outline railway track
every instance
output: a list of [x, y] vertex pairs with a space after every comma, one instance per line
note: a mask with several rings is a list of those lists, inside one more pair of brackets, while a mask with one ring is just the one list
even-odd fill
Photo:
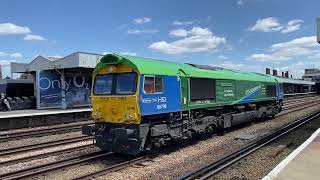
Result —
[[0, 174], [0, 179], [4, 179], [8, 180], [15, 179], [27, 178], [28, 177], [33, 176], [53, 170], [79, 164], [81, 163], [90, 161], [96, 159], [105, 158], [109, 156], [114, 153], [108, 153], [100, 151], [80, 156], [53, 162], [35, 166], [15, 171], [3, 174]]
[[283, 101], [284, 105], [289, 104], [295, 104], [296, 103], [310, 101], [320, 99], [320, 96], [314, 96], [312, 97], [303, 98], [299, 99], [289, 100], [285, 100]]
[[278, 139], [283, 136], [307, 123], [320, 116], [320, 111], [308, 116], [295, 121], [285, 126], [271, 134], [268, 135], [247, 145], [242, 148], [231, 153], [209, 164], [207, 164], [189, 173], [179, 177], [178, 179], [180, 180], [199, 179], [207, 179], [213, 176], [222, 170], [226, 168], [250, 154], [254, 152], [268, 144]]
[[[100, 154], [97, 151], [96, 154], [88, 154], [84, 156], [67, 159], [33, 167], [4, 174], [0, 175], [0, 179], [12, 179], [28, 177], [49, 171], [77, 164], [110, 155], [111, 153], [104, 153]], [[16, 153], [21, 153], [29, 151], [38, 150], [50, 147], [67, 144], [74, 143], [86, 140], [93, 139], [91, 137], [82, 136], [84, 137], [71, 138], [63, 140], [59, 140], [45, 143], [41, 143], [28, 146], [23, 146], [10, 149], [6, 149], [0, 150], [0, 156]], [[89, 122], [80, 124], [61, 127], [46, 128], [40, 130], [19, 132], [13, 133], [8, 133], [6, 137], [10, 139], [16, 139], [28, 137], [33, 137], [34, 133], [38, 134], [35, 136], [48, 135], [47, 130], [53, 130], [48, 134], [52, 133], [54, 134], [64, 132], [70, 132], [68, 128], [80, 130], [83, 124], [90, 124], [93, 122]], [[100, 171], [94, 173], [79, 177], [76, 179], [92, 179], [109, 173], [115, 171], [122, 169], [130, 165], [135, 164], [141, 162], [150, 160], [150, 158], [144, 157], [140, 157], [138, 160], [138, 158], [110, 166]], [[93, 144], [77, 147], [51, 152], [46, 154], [41, 154], [34, 156], [21, 158], [4, 162], [0, 162], [0, 165], [12, 164], [17, 162], [24, 161], [51, 155], [79, 150], [93, 147]], [[319, 101], [311, 103], [311, 101], [304, 100], [306, 101], [299, 101], [299, 104], [286, 106], [288, 108], [277, 116], [286, 114], [302, 109], [319, 104]], [[0, 142], [5, 139], [5, 134], [0, 134]], [[28, 132], [32, 132], [31, 134], [27, 134]]]
[[289, 107], [290, 108], [283, 109], [283, 111], [276, 115], [276, 117], [286, 115], [284, 114], [288, 114], [292, 112], [297, 111], [310, 107], [317, 105], [320, 103], [320, 100], [315, 102], [309, 103], [311, 102], [306, 103], [293, 106]]
[[40, 136], [56, 134], [65, 133], [71, 132], [80, 131], [83, 125], [86, 125], [94, 123], [90, 121], [91, 122], [80, 123], [69, 125], [64, 126], [60, 127], [47, 127], [39, 129], [37, 129], [22, 131], [13, 132], [3, 133], [0, 134], [0, 142], [4, 142], [12, 140], [22, 139], [34, 137], [40, 137]]
[[286, 104], [284, 104], [283, 109], [284, 110], [292, 109], [298, 107], [306, 105], [315, 103], [319, 103], [320, 102], [320, 98], [318, 99], [317, 99], [306, 101], [302, 101], [298, 103]]
[[100, 176], [106, 175], [106, 174], [120, 170], [132, 165], [133, 165], [147, 161], [153, 161], [151, 160], [153, 159], [148, 156], [144, 156], [123, 162], [110, 166], [106, 167], [103, 169], [99, 171], [89, 174], [73, 179], [76, 180], [86, 180], [95, 179]]
[[318, 94], [316, 92], [312, 92], [310, 93], [300, 93], [290, 94], [286, 94], [285, 93], [284, 98], [289, 100], [290, 99], [295, 99], [303, 97], [308, 97], [313, 96]]
[[[0, 133], [0, 142], [4, 142], [12, 140], [22, 139], [34, 137], [38, 137], [42, 136], [55, 134], [62, 133], [66, 133], [71, 132], [80, 131], [82, 127], [82, 125], [86, 125], [94, 123], [91, 121], [87, 122], [83, 123], [83, 122], [75, 124], [67, 125], [59, 127], [45, 127], [40, 129], [30, 130], [21, 131], [4, 133]], [[283, 110], [289, 109], [289, 105], [291, 107], [302, 105], [303, 104], [296, 104], [296, 102], [303, 103], [303, 102], [308, 103], [310, 99], [311, 100], [315, 101], [315, 98], [318, 99], [317, 96], [313, 95], [308, 95], [300, 97], [303, 99], [295, 99], [297, 98], [290, 97], [290, 99], [285, 99], [284, 103], [285, 109]], [[288, 108], [285, 107], [287, 106]]]
[[[80, 137], [76, 137], [65, 139], [64, 139], [53, 141], [42, 143], [33, 144], [24, 146], [20, 146], [11, 148], [1, 149], [0, 152], [0, 157], [2, 156], [9, 155], [25, 153], [32, 151], [41, 150], [46, 148], [50, 148], [59, 146], [68, 145], [74, 143], [82, 142], [83, 141], [92, 140], [92, 137], [82, 136], [78, 136]], [[0, 161], [0, 165], [11, 164], [15, 163], [43, 157], [47, 157], [51, 155], [53, 155], [70, 152], [94, 147], [93, 142], [92, 144], [88, 144], [86, 145], [69, 148], [56, 151], [48, 152], [44, 154], [40, 154], [32, 156], [28, 156], [1, 162]]]

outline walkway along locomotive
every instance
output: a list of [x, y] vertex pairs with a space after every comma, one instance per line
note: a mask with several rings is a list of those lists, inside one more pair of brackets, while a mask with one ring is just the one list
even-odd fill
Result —
[[83, 134], [94, 136], [95, 144], [103, 150], [125, 154], [136, 155], [143, 151], [149, 151], [153, 148], [157, 148], [183, 139], [191, 138], [194, 134], [209, 133], [214, 133], [229, 127], [260, 118], [273, 117], [281, 111], [283, 96], [281, 85], [274, 76], [255, 73], [249, 73], [208, 66], [189, 64], [182, 64], [139, 57], [108, 54], [102, 58], [94, 70], [91, 100], [93, 109], [92, 114], [95, 124], [90, 126], [84, 126], [82, 130]]

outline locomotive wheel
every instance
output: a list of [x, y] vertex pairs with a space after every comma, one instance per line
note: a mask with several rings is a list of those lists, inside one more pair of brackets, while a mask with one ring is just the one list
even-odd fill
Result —
[[224, 134], [224, 124], [222, 121], [222, 124], [217, 127], [217, 135], [219, 136], [223, 136]]
[[268, 120], [268, 118], [266, 114], [266, 112], [263, 112], [260, 118], [260, 121], [264, 121]]

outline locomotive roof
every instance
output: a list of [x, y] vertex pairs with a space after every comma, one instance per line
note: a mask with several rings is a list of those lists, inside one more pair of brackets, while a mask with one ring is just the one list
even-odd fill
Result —
[[219, 68], [208, 68], [207, 66], [203, 66], [178, 63], [173, 62], [140, 57], [123, 55], [113, 54], [108, 54], [103, 57], [95, 68], [94, 73], [95, 73], [106, 65], [113, 64], [125, 64], [129, 66], [137, 71], [142, 74], [165, 75], [170, 75], [174, 76], [181, 75], [185, 74], [190, 77], [213, 78], [222, 79], [245, 80], [255, 81], [270, 82], [276, 82], [276, 78], [272, 76], [258, 73], [244, 72], [229, 69]]

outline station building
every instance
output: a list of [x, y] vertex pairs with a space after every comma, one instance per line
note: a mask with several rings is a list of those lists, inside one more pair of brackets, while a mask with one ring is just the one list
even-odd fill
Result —
[[303, 75], [303, 79], [306, 80], [310, 81], [315, 82], [315, 89], [319, 95], [320, 93], [320, 69], [305, 69], [305, 74]]
[[37, 57], [29, 63], [19, 63], [11, 62], [11, 73], [21, 73], [28, 74], [28, 77], [34, 81], [34, 95], [36, 98], [36, 108], [40, 109], [59, 108], [64, 109], [78, 107], [89, 107], [89, 100], [91, 85], [92, 71], [102, 57], [104, 55], [82, 52], [76, 52], [61, 58], [37, 56]]
[[[280, 82], [283, 84], [283, 88], [284, 94], [290, 94], [305, 93], [314, 92], [315, 90], [315, 82], [310, 80], [311, 79], [293, 79], [292, 76], [293, 75], [289, 76], [289, 72], [288, 71], [280, 73], [282, 74], [280, 75], [278, 75], [278, 71], [274, 69], [273, 71], [272, 69], [272, 76], [274, 76], [278, 78], [279, 82]], [[266, 69], [266, 74], [271, 75], [271, 69], [267, 68]]]
[[320, 83], [320, 69], [305, 69], [305, 74], [303, 75], [303, 79], [306, 80], [316, 82], [316, 83]]

